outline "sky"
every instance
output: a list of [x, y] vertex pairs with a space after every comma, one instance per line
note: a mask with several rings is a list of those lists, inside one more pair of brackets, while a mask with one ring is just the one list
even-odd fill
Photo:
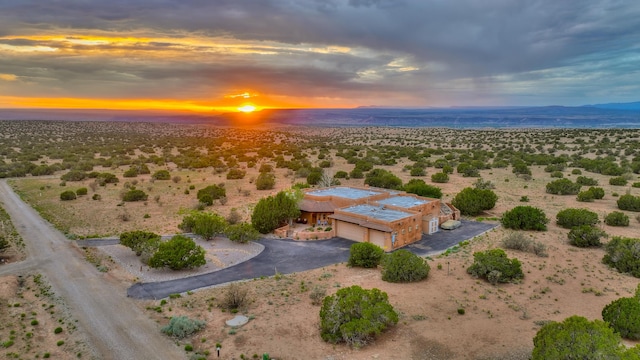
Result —
[[377, 106], [407, 107], [572, 105], [640, 101], [640, 0], [191, 0], [0, 0], [0, 108], [90, 108], [179, 110], [206, 112], [242, 109]]

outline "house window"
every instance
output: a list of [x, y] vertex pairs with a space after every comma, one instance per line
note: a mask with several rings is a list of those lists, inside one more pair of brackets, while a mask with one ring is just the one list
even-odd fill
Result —
[[408, 232], [411, 232], [412, 231], [412, 227], [410, 225], [408, 228]]
[[415, 228], [416, 231], [418, 231], [418, 225], [416, 225]]
[[404, 235], [405, 233], [405, 229], [402, 229], [401, 233]]

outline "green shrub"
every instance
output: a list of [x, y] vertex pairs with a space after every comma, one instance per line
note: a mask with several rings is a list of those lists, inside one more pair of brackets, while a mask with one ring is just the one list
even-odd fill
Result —
[[267, 173], [260, 173], [257, 179], [256, 180], [256, 186], [257, 190], [266, 190], [273, 189], [275, 185], [276, 179], [274, 174], [269, 172], [265, 172]]
[[582, 202], [593, 202], [595, 199], [594, 193], [588, 190], [586, 191], [582, 191], [578, 193], [577, 197], [577, 201]]
[[546, 225], [549, 221], [543, 210], [530, 206], [518, 206], [504, 213], [501, 220], [502, 225], [506, 228], [518, 230], [527, 230], [544, 231], [547, 229]]
[[205, 253], [204, 249], [198, 245], [191, 239], [182, 235], [175, 235], [168, 241], [159, 244], [158, 249], [149, 260], [149, 266], [153, 268], [161, 268], [166, 267], [173, 270], [178, 270], [195, 268], [206, 264]]
[[494, 208], [498, 197], [491, 189], [478, 189], [467, 187], [457, 194], [452, 201], [452, 203], [456, 208], [460, 210], [461, 214], [475, 216], [486, 210]]
[[61, 176], [61, 180], [66, 181], [81, 181], [87, 178], [87, 173], [83, 171], [77, 170], [72, 170], [67, 173]]
[[337, 171], [334, 176], [334, 178], [341, 179], [347, 179], [349, 175], [346, 171]]
[[60, 195], [60, 200], [65, 201], [75, 200], [77, 197], [75, 192], [71, 190], [69, 190], [62, 192]]
[[169, 171], [167, 170], [157, 170], [152, 176], [153, 179], [158, 180], [170, 180], [171, 176]]
[[439, 172], [431, 175], [431, 181], [435, 183], [446, 183], [449, 181], [449, 177], [447, 173], [443, 172]]
[[408, 183], [404, 185], [403, 189], [408, 193], [417, 194], [415, 195], [431, 198], [436, 198], [438, 199], [442, 197], [442, 193], [441, 189], [435, 186], [430, 185], [426, 184], [423, 180], [419, 179], [411, 179]]
[[185, 352], [189, 352], [193, 351], [193, 346], [190, 344], [186, 344], [184, 347]]
[[605, 246], [606, 253], [603, 259], [604, 263], [614, 268], [623, 273], [629, 273], [635, 277], [640, 277], [640, 239], [636, 238], [618, 237], [613, 237], [611, 241]]
[[240, 223], [236, 224], [230, 225], [226, 228], [225, 233], [229, 240], [240, 243], [246, 243], [250, 241], [254, 241], [260, 239], [260, 234], [251, 224], [247, 223]]
[[603, 237], [607, 237], [607, 234], [603, 231], [591, 225], [580, 225], [572, 228], [568, 234], [569, 244], [579, 247], [597, 247], [602, 245], [600, 239]]
[[568, 208], [559, 212], [556, 216], [557, 224], [562, 227], [569, 229], [577, 226], [586, 225], [595, 225], [598, 221], [598, 215], [594, 212], [590, 211], [586, 209]]
[[622, 298], [615, 300], [602, 309], [602, 316], [604, 321], [608, 322], [610, 326], [624, 338], [635, 340], [640, 340], [640, 300], [634, 297], [635, 298]]
[[605, 224], [609, 225], [610, 226], [629, 226], [629, 217], [625, 214], [619, 211], [613, 211], [606, 216], [604, 220]]
[[401, 249], [384, 256], [382, 260], [382, 280], [384, 281], [397, 283], [398, 282], [413, 282], [422, 280], [428, 276], [430, 268], [425, 259], [418, 256], [405, 249]]
[[573, 169], [571, 173], [574, 175], [581, 175], [582, 173], [583, 172], [579, 169]]
[[245, 177], [246, 173], [247, 172], [238, 168], [231, 168], [228, 172], [226, 176], [226, 178], [230, 180], [233, 179], [242, 179]]
[[560, 171], [553, 171], [552, 173], [551, 171], [550, 177], [555, 178], [563, 178], [564, 176], [562, 172]]
[[578, 176], [576, 179], [576, 183], [581, 185], [584, 186], [594, 186], [598, 185], [598, 181], [592, 178], [587, 177], [583, 176]]
[[591, 187], [587, 190], [592, 193], [594, 197], [594, 199], [598, 199], [598, 200], [603, 198], [605, 194], [604, 190], [600, 187]]
[[617, 176], [619, 177], [613, 177], [609, 179], [609, 184], [615, 186], [623, 186], [627, 185], [628, 182], [626, 178], [621, 176]]
[[143, 191], [138, 189], [132, 189], [128, 191], [122, 196], [122, 200], [126, 202], [145, 201], [148, 199], [148, 195]]
[[620, 342], [620, 336], [611, 329], [606, 322], [598, 320], [590, 321], [583, 317], [577, 316], [572, 316], [561, 322], [550, 322], [546, 324], [538, 331], [533, 340], [534, 347], [531, 360], [555, 360], [578, 359], [592, 360], [601, 359], [619, 359], [624, 349]]
[[204, 321], [191, 319], [185, 316], [179, 316], [170, 318], [169, 324], [161, 329], [163, 333], [178, 339], [183, 339], [201, 330], [205, 327], [206, 323]]
[[320, 318], [321, 336], [323, 340], [333, 343], [345, 342], [350, 345], [356, 347], [364, 346], [389, 327], [395, 325], [398, 321], [398, 315], [389, 302], [387, 294], [377, 289], [366, 290], [356, 285], [338, 290], [335, 295], [329, 296], [324, 299], [320, 312]]
[[88, 191], [89, 190], [85, 187], [83, 187], [78, 189], [77, 188], [76, 193], [78, 196], [87, 195]]
[[38, 320], [34, 320], [36, 319], [32, 320], [30, 324], [33, 326], [35, 326], [39, 324]]
[[197, 191], [197, 198], [200, 202], [210, 206], [212, 205], [214, 200], [220, 199], [226, 196], [226, 189], [222, 186], [215, 185], [211, 185]]
[[389, 171], [381, 168], [376, 168], [378, 169], [373, 169], [366, 174], [364, 183], [369, 186], [382, 188], [389, 189], [402, 189], [402, 180], [398, 177]]
[[635, 188], [640, 188], [640, 182], [633, 182], [631, 186]]
[[523, 278], [524, 275], [521, 269], [521, 264], [518, 259], [508, 259], [506, 253], [501, 249], [486, 250], [488, 251], [474, 253], [474, 263], [466, 271], [475, 277], [487, 279], [492, 284], [512, 282]]
[[56, 327], [54, 331], [54, 334], [58, 334], [62, 332], [64, 330], [60, 327]]
[[375, 244], [365, 242], [363, 243], [356, 243], [350, 246], [350, 254], [348, 262], [348, 266], [352, 266], [368, 268], [374, 268], [378, 266], [384, 254], [384, 250]]
[[617, 205], [620, 210], [624, 210], [631, 211], [640, 212], [640, 196], [635, 196], [628, 194], [620, 196], [620, 197], [617, 201]]
[[564, 195], [577, 195], [580, 190], [581, 186], [580, 184], [574, 183], [568, 179], [565, 178], [557, 180], [551, 182], [546, 185], [546, 192], [551, 194]]
[[251, 218], [251, 223], [260, 233], [265, 234], [272, 231], [277, 228], [286, 224], [291, 219], [295, 219], [301, 214], [298, 205], [298, 197], [293, 193], [284, 191], [280, 191], [276, 196], [270, 196], [260, 199], [254, 208]]

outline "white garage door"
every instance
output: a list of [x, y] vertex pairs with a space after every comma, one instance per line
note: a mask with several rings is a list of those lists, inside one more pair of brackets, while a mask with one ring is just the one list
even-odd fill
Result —
[[370, 230], [369, 236], [370, 242], [382, 248], [386, 247], [385, 246], [385, 233], [380, 231], [374, 230]]
[[336, 235], [343, 238], [360, 242], [363, 242], [365, 237], [365, 228], [360, 227], [359, 225], [341, 221], [336, 221]]

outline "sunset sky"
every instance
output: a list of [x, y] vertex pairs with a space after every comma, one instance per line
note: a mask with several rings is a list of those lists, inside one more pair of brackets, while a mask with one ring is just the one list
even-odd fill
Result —
[[528, 0], [134, 0], [1, 0], [0, 5], [0, 108], [41, 107], [225, 111], [239, 108], [306, 107], [501, 105], [578, 105], [594, 103], [640, 101], [640, 0]]

